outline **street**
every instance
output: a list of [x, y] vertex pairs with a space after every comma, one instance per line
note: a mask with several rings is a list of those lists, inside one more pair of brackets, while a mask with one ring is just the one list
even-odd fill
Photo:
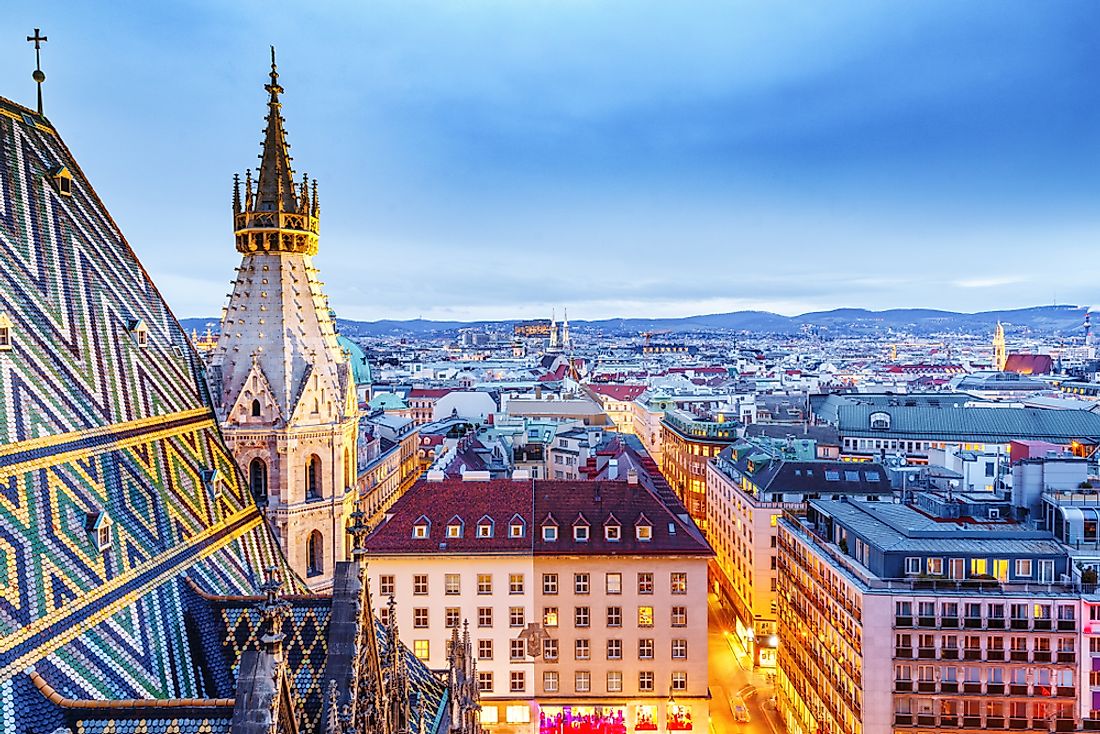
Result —
[[[763, 674], [748, 673], [749, 658], [733, 631], [729, 613], [721, 607], [712, 593], [708, 598], [708, 645], [710, 686], [712, 697], [710, 708], [711, 721], [710, 730], [716, 734], [784, 734], [785, 730], [774, 710], [765, 711], [763, 705], [773, 694]], [[733, 706], [738, 700], [739, 695], [750, 713], [750, 723], [738, 722], [734, 717]]]

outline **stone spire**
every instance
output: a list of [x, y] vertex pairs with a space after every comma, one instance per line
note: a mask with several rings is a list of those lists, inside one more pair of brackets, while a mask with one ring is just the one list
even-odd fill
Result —
[[1004, 371], [1007, 362], [1006, 343], [1003, 325], [998, 320], [993, 340], [993, 368], [999, 371]]
[[269, 94], [267, 115], [254, 197], [251, 192], [250, 180], [246, 179], [246, 190], [242, 211], [235, 211], [234, 218], [237, 250], [243, 253], [251, 253], [260, 251], [316, 254], [318, 229], [317, 206], [309, 200], [316, 200], [316, 181], [311, 198], [307, 176], [300, 182], [295, 182], [281, 108], [280, 96], [284, 91], [279, 82], [274, 47], [271, 47], [270, 81], [264, 88]]

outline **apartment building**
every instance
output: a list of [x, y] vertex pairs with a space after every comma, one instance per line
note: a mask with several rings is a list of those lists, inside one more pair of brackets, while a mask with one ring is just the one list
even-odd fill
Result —
[[774, 669], [776, 663], [777, 521], [784, 511], [801, 512], [807, 499], [824, 498], [891, 496], [891, 490], [885, 470], [879, 464], [858, 464], [817, 460], [816, 442], [806, 439], [779, 441], [761, 438], [741, 441], [725, 449], [707, 464], [706, 485], [707, 537], [716, 553], [711, 563], [711, 577], [716, 593], [735, 613], [735, 631], [757, 666]]
[[609, 730], [690, 730], [708, 722], [707, 607], [707, 562], [712, 552], [696, 528], [638, 481], [550, 481], [514, 480], [466, 481], [447, 479], [417, 484], [394, 507], [368, 540], [369, 574], [382, 614], [389, 596], [394, 598], [401, 639], [434, 670], [446, 668], [447, 644], [456, 625], [468, 625], [477, 661], [482, 723], [491, 732], [566, 732], [584, 724]]
[[703, 418], [679, 409], [666, 410], [661, 422], [661, 470], [673, 489], [687, 508], [695, 523], [704, 529], [707, 521], [705, 480], [707, 463], [723, 449], [738, 439], [736, 415], [728, 420], [721, 414]]
[[856, 501], [811, 500], [804, 518], [786, 513], [778, 522], [779, 709], [791, 733], [875, 734], [970, 730], [1071, 731], [1100, 724], [1092, 719], [1091, 667], [1085, 668], [1083, 645], [1092, 628], [1081, 626], [1086, 607], [1081, 588], [1070, 580], [1066, 550], [1047, 533], [997, 519], [935, 515], [935, 502], [920, 506]]

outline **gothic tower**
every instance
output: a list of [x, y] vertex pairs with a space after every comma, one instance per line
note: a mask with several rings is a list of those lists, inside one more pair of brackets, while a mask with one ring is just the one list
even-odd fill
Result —
[[310, 189], [308, 175], [296, 182], [284, 128], [275, 55], [272, 48], [268, 109], [259, 169], [254, 183], [249, 170], [242, 185], [235, 175], [233, 205], [236, 248], [243, 255], [222, 321], [220, 338], [209, 357], [209, 381], [227, 443], [246, 476], [256, 501], [266, 505], [268, 518], [292, 567], [316, 590], [330, 586], [335, 562], [346, 559], [345, 529], [355, 504], [358, 410], [350, 363], [337, 341], [335, 324], [311, 258], [317, 253], [319, 211], [316, 181]]
[[999, 371], [1003, 371], [1007, 363], [1006, 344], [1004, 330], [1002, 325], [998, 320], [993, 340], [993, 368]]

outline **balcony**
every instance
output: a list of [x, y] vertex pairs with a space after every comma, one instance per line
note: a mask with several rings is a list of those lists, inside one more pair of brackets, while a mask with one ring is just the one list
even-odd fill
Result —
[[963, 716], [963, 726], [969, 729], [978, 729], [982, 728], [981, 717], [974, 715]]
[[1029, 628], [1028, 619], [1017, 619], [1015, 618], [1011, 620], [1011, 629], [1016, 630], [1026, 630]]
[[988, 629], [1005, 629], [1006, 625], [1004, 618], [991, 618], [987, 620], [987, 625], [986, 625]]
[[913, 722], [913, 718], [911, 714], [895, 713], [894, 722], [894, 726], [911, 726]]
[[913, 618], [910, 616], [895, 616], [895, 627], [904, 628], [913, 627]]
[[913, 685], [912, 681], [906, 680], [896, 680], [894, 687], [895, 692], [911, 692], [913, 689]]
[[1027, 662], [1028, 658], [1028, 654], [1026, 650], [1012, 650], [1010, 653], [1010, 660], [1016, 662]]
[[992, 694], [1003, 695], [1005, 691], [1005, 683], [987, 683], [986, 690], [987, 694]]
[[940, 652], [941, 659], [946, 660], [955, 660], [959, 659], [959, 652], [958, 648], [943, 648]]
[[923, 693], [934, 693], [936, 689], [936, 685], [934, 681], [918, 681], [917, 686], [917, 691]]
[[1024, 696], [1028, 695], [1028, 686], [1025, 684], [1009, 684], [1009, 695]]
[[934, 727], [936, 724], [936, 716], [933, 714], [918, 714], [916, 718], [918, 726], [923, 726]]
[[1068, 687], [1057, 687], [1054, 692], [1054, 696], [1061, 698], [1076, 698], [1076, 688], [1072, 686]]
[[933, 647], [923, 647], [918, 649], [918, 658], [925, 659], [934, 659], [936, 656], [936, 649]]
[[966, 693], [980, 694], [982, 691], [982, 684], [979, 682], [963, 682], [963, 692]]
[[920, 616], [917, 621], [918, 626], [928, 628], [935, 628], [937, 625], [935, 616]]
[[940, 684], [941, 692], [946, 693], [957, 693], [959, 689], [959, 684], [955, 681], [945, 681]]
[[990, 661], [1005, 661], [1005, 651], [1002, 649], [988, 649], [986, 655], [986, 659]]
[[[997, 717], [991, 716], [986, 719], [985, 727], [990, 730], [994, 731], [1004, 729], [1005, 727], [1005, 719], [1002, 717]], [[980, 717], [968, 717], [967, 720], [973, 719], [978, 720], [977, 724], [973, 725], [974, 728], [980, 728]], [[969, 727], [972, 725], [968, 724], [966, 725]]]
[[1028, 729], [1028, 719], [1013, 718], [1009, 719], [1008, 726], [1009, 729]]
[[1086, 731], [1100, 731], [1100, 719], [1093, 719], [1084, 719], [1082, 723], [1083, 723], [1083, 729]]
[[1076, 631], [1077, 627], [1076, 620], [1059, 619], [1057, 625], [1057, 629], [1060, 631]]
[[941, 628], [959, 628], [959, 617], [942, 617], [940, 624]]
[[1057, 652], [1057, 662], [1062, 663], [1076, 663], [1076, 652]]
[[1055, 719], [1055, 731], [1060, 732], [1073, 732], [1077, 730], [1075, 719]]
[[1043, 630], [1048, 631], [1053, 629], [1053, 624], [1052, 620], [1048, 619], [1035, 619], [1033, 623], [1033, 630]]
[[1052, 658], [1052, 654], [1049, 650], [1047, 651], [1037, 651], [1039, 650], [1033, 652], [1033, 658], [1034, 662], [1051, 662]]
[[969, 617], [964, 619], [964, 627], [970, 629], [979, 629], [983, 627], [982, 623], [983, 621], [980, 617], [978, 618]]
[[981, 660], [981, 649], [964, 649], [963, 660]]
[[913, 657], [913, 652], [911, 648], [896, 648], [894, 654], [895, 658], [912, 659]]
[[953, 728], [957, 728], [960, 723], [959, 717], [951, 715], [941, 715], [939, 723], [940, 727]]

